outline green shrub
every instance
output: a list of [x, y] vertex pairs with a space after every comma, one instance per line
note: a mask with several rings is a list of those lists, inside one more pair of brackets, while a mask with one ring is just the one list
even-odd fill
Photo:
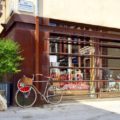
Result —
[[20, 45], [16, 42], [10, 39], [0, 39], [0, 76], [2, 76], [6, 74], [16, 73], [20, 72], [19, 65], [20, 67], [20, 61], [24, 60], [23, 59], [21, 55], [20, 54], [21, 49], [20, 51]]

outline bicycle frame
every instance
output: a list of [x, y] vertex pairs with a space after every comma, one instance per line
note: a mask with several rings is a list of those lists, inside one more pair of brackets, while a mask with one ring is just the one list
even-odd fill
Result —
[[46, 99], [45, 95], [46, 96], [47, 89], [49, 82], [47, 81], [35, 81], [33, 82], [40, 83], [46, 83], [45, 89], [43, 93], [38, 90], [38, 87], [37, 89], [35, 85], [32, 85], [35, 89], [39, 95], [40, 95], [44, 98]]
[[[33, 74], [32, 80], [33, 78], [33, 83], [46, 83], [45, 88], [43, 93], [39, 91], [37, 87], [34, 85], [32, 85], [35, 89], [38, 94], [43, 98], [44, 98], [45, 101], [48, 102], [46, 98], [47, 89], [50, 83], [50, 77], [46, 77], [41, 74], [35, 74], [34, 76]], [[37, 81], [39, 80], [35, 81], [35, 76], [42, 76], [48, 79], [47, 81]]]

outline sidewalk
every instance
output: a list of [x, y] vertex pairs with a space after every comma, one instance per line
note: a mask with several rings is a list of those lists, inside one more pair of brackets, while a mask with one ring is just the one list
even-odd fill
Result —
[[37, 107], [30, 108], [24, 109], [17, 107], [10, 107], [7, 111], [3, 112], [0, 112], [0, 120], [120, 120], [120, 98], [113, 98], [109, 99], [103, 99], [85, 100], [80, 100], [72, 102], [65, 102], [58, 105], [44, 105], [43, 108]]

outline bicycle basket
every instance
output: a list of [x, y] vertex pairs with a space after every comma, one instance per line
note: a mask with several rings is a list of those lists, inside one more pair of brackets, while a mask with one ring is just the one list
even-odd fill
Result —
[[21, 79], [21, 82], [25, 84], [26, 85], [32, 85], [33, 84], [33, 80], [32, 79], [25, 76], [24, 75]]

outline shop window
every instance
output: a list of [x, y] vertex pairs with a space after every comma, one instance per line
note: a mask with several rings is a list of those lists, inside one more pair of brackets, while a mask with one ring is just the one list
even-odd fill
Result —
[[[50, 74], [54, 80], [63, 81], [60, 85], [62, 86], [66, 86], [64, 85], [69, 84], [69, 81], [76, 81], [73, 83], [77, 83], [77, 81], [82, 81], [83, 85], [80, 89], [90, 89], [94, 86], [94, 91], [96, 89], [95, 80], [108, 80], [112, 76], [114, 80], [120, 78], [120, 63], [120, 41], [111, 40], [107, 40], [95, 38], [92, 38], [84, 36], [75, 36], [55, 34], [51, 34], [50, 37], [50, 55], [55, 55], [56, 57], [56, 61], [50, 63]], [[66, 25], [68, 26], [62, 25], [58, 26], [60, 27], [64, 27], [66, 28], [70, 26]], [[109, 75], [108, 71], [113, 71], [109, 74], [113, 73], [111, 74], [113, 75]], [[100, 87], [103, 87], [103, 84], [100, 84]], [[94, 82], [94, 84], [91, 84], [91, 81]]]

